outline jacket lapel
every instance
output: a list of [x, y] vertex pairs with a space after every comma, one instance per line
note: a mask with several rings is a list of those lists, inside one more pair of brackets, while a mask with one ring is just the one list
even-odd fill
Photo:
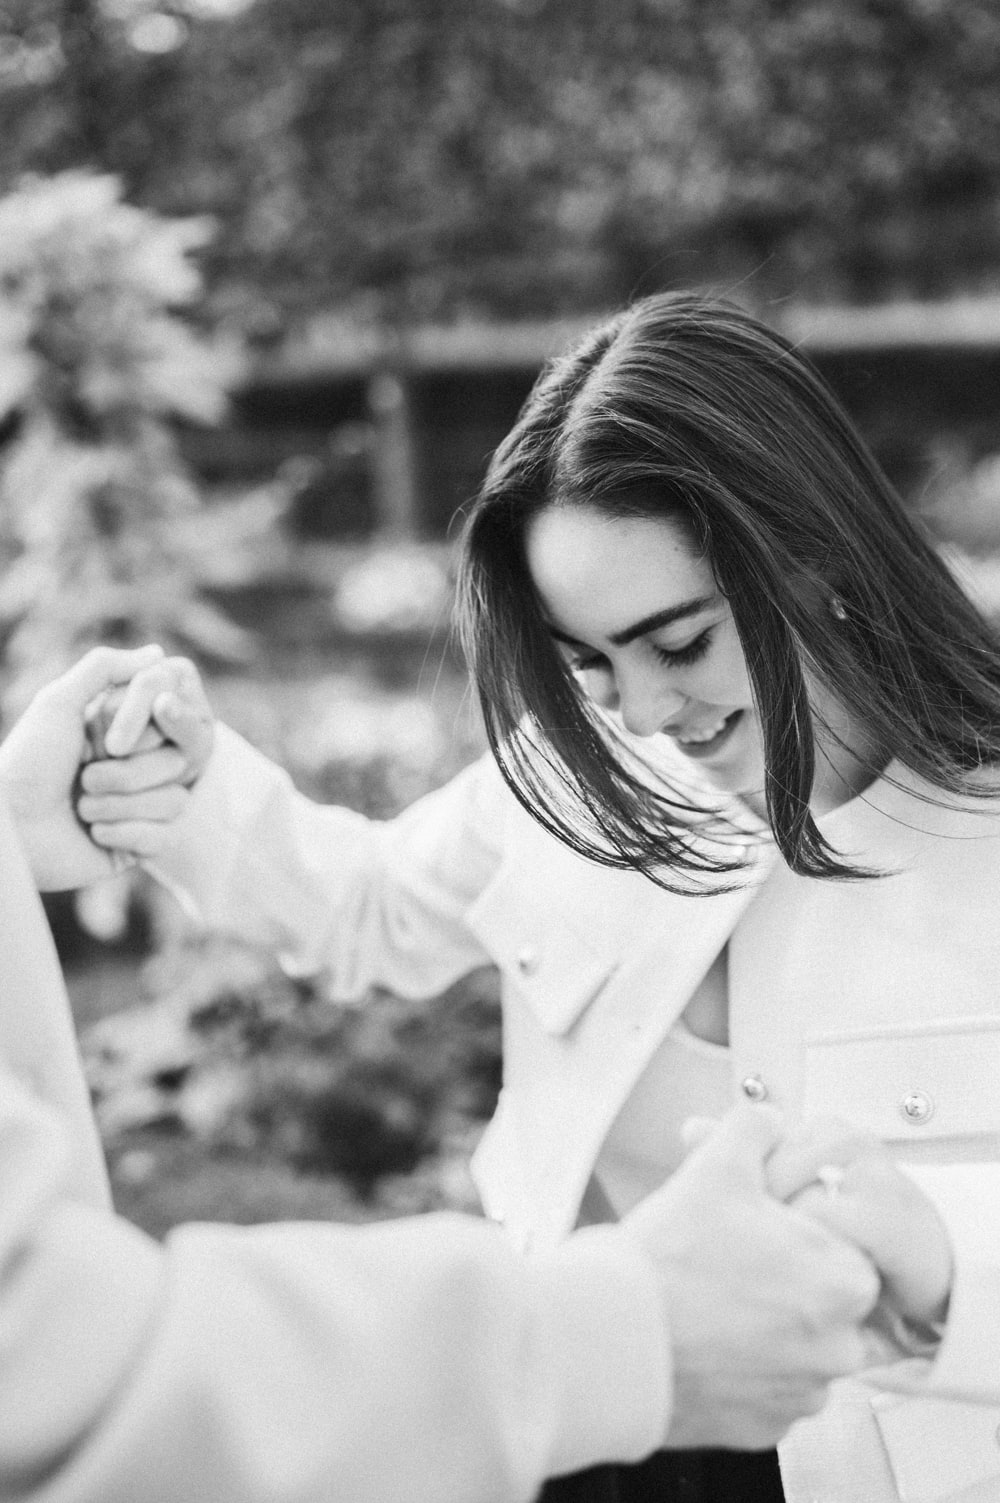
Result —
[[636, 873], [609, 871], [580, 860], [541, 832], [524, 859], [532, 838], [523, 832], [517, 844], [518, 864], [505, 870], [477, 903], [469, 921], [505, 972], [505, 1085], [501, 1106], [476, 1155], [475, 1172], [489, 1213], [504, 1221], [523, 1245], [554, 1245], [571, 1229], [601, 1144], [629, 1093], [756, 893], [756, 883], [711, 897], [686, 897], [667, 892]]

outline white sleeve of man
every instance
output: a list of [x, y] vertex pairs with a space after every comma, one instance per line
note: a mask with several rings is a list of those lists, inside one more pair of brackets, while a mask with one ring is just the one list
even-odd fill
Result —
[[671, 1378], [654, 1266], [626, 1232], [606, 1227], [578, 1233], [558, 1252], [534, 1260], [520, 1259], [497, 1229], [469, 1217], [429, 1216], [360, 1228], [313, 1223], [247, 1228], [201, 1225], [179, 1228], [162, 1246], [112, 1214], [70, 1203], [64, 1188], [70, 1149], [60, 1120], [5, 1073], [0, 1076], [0, 1497], [7, 1503], [185, 1503], [200, 1497], [216, 1503], [512, 1503], [531, 1500], [546, 1477], [609, 1459], [638, 1459], [660, 1444], [666, 1429]]
[[485, 757], [390, 821], [375, 821], [340, 806], [318, 804], [298, 793], [287, 773], [223, 724], [218, 726], [213, 754], [165, 848], [145, 866], [177, 896], [192, 917], [210, 929], [244, 936], [274, 951], [293, 974], [330, 973], [331, 991], [340, 999], [359, 997], [372, 985], [383, 985], [404, 996], [432, 996], [491, 958], [465, 922], [466, 913], [499, 865], [505, 813], [512, 801], [492, 760]]

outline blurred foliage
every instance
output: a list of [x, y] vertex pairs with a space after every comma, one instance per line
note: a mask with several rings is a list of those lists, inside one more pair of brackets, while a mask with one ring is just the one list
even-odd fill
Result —
[[328, 306], [347, 307], [362, 321], [589, 310], [665, 283], [750, 280], [757, 295], [861, 300], [977, 288], [995, 279], [1000, 231], [1000, 10], [992, 0], [630, 0], [609, 7], [596, 0], [254, 0], [5, 0], [0, 6], [0, 182], [86, 163], [121, 176], [130, 199], [171, 215], [213, 215], [221, 233], [204, 255], [215, 315], [262, 339], [280, 338], [290, 322]]
[[198, 1143], [206, 1153], [249, 1155], [305, 1173], [340, 1176], [356, 1195], [368, 1200], [385, 1177], [411, 1174], [423, 1161], [436, 1157], [443, 1168], [457, 1144], [461, 1152], [493, 1112], [500, 1083], [500, 1029], [496, 977], [490, 969], [476, 972], [435, 1000], [417, 1003], [375, 991], [361, 1006], [341, 1004], [328, 995], [322, 981], [291, 981], [267, 955], [217, 936], [190, 941], [147, 963], [143, 986], [155, 1000], [102, 1019], [83, 1033], [82, 1047], [105, 1144], [113, 1160], [166, 1136]]
[[202, 220], [169, 220], [122, 202], [120, 184], [111, 176], [69, 171], [49, 179], [27, 179], [0, 201], [0, 422], [7, 424], [0, 460], [0, 626], [5, 635], [5, 708], [14, 712], [30, 694], [96, 642], [184, 644], [224, 657], [244, 651], [244, 636], [198, 595], [196, 556], [203, 540], [182, 525], [199, 511], [200, 498], [179, 457], [170, 418], [215, 421], [224, 411], [227, 361], [178, 316], [200, 293], [200, 277], [189, 256], [208, 234]]
[[[208, 691], [220, 718], [289, 771], [298, 789], [316, 802], [345, 805], [374, 818], [392, 817], [424, 794], [442, 785], [486, 749], [480, 716], [463, 666], [441, 646], [431, 650], [426, 638], [406, 645], [398, 639], [371, 643], [368, 658], [338, 665], [317, 660], [306, 678], [300, 657], [298, 677], [225, 675], [213, 678]], [[383, 663], [377, 653], [383, 644], [390, 655]]]

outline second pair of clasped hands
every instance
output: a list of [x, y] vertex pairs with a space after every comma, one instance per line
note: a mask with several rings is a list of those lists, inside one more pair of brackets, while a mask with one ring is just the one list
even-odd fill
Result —
[[[742, 1448], [771, 1446], [794, 1420], [821, 1407], [831, 1380], [878, 1368], [880, 1381], [896, 1387], [887, 1365], [920, 1353], [946, 1316], [954, 1266], [948, 1236], [933, 1205], [876, 1140], [839, 1121], [818, 1120], [792, 1127], [772, 1107], [742, 1103], [720, 1124], [692, 1124], [692, 1140], [703, 1138], [668, 1184], [625, 1218], [666, 1281], [676, 1390], [671, 1446], [722, 1443]], [[98, 647], [38, 695], [0, 747], [0, 788], [10, 806], [38, 886], [43, 890], [87, 886], [133, 862], [156, 857], [177, 835], [214, 747], [214, 718], [198, 673], [190, 662], [150, 647], [134, 651]]]

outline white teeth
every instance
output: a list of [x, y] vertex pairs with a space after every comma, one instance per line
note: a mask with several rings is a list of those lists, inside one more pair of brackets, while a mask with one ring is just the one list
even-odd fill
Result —
[[729, 717], [725, 716], [714, 726], [698, 732], [691, 732], [684, 736], [677, 736], [679, 744], [684, 745], [705, 743], [715, 738], [724, 729]]

